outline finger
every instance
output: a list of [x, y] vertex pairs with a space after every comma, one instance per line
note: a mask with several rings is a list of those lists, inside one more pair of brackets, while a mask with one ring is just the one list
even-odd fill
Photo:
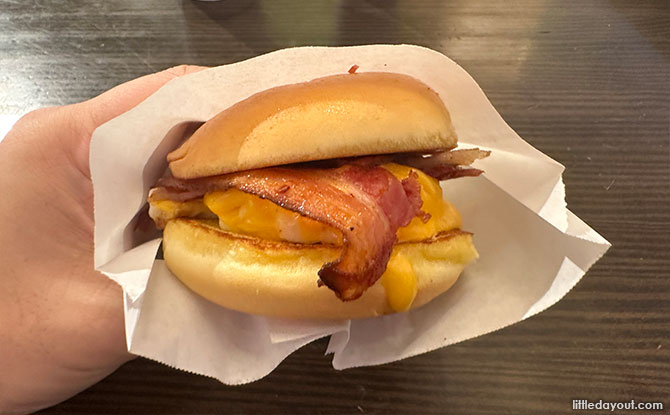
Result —
[[181, 65], [138, 78], [117, 86], [87, 101], [80, 103], [59, 108], [59, 119], [70, 127], [64, 129], [75, 133], [61, 138], [66, 141], [64, 147], [75, 167], [83, 173], [85, 177], [90, 177], [89, 160], [89, 144], [92, 133], [100, 125], [126, 112], [136, 106], [172, 79], [207, 69], [207, 67], [188, 65]]
[[117, 86], [94, 98], [76, 105], [78, 111], [82, 111], [86, 119], [90, 120], [87, 126], [91, 132], [100, 125], [126, 112], [137, 105], [148, 97], [169, 81], [175, 78], [197, 72], [208, 68], [207, 67], [190, 65], [180, 65], [166, 70], [138, 78]]

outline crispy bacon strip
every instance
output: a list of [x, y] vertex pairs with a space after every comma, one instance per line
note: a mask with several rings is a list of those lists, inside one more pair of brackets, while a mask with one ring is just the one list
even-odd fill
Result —
[[422, 203], [420, 196], [420, 186], [415, 173], [401, 182], [386, 170], [376, 166], [346, 165], [335, 169], [293, 168], [275, 167], [192, 180], [162, 179], [159, 183], [160, 187], [151, 193], [150, 201], [165, 200], [183, 200], [200, 196], [210, 191], [234, 188], [269, 200], [280, 206], [334, 227], [343, 233], [344, 241], [341, 257], [337, 260], [324, 265], [319, 272], [320, 281], [334, 291], [340, 299], [348, 301], [360, 297], [364, 291], [375, 283], [384, 272], [396, 239], [397, 229], [408, 224], [414, 216], [419, 214]]
[[397, 163], [416, 168], [430, 176], [440, 180], [445, 180], [459, 177], [480, 175], [483, 171], [468, 166], [475, 161], [490, 156], [490, 151], [476, 149], [469, 149], [438, 151], [426, 154], [418, 153], [403, 153], [385, 154], [327, 160], [306, 163], [305, 165], [326, 168], [331, 168], [348, 164], [363, 166], [375, 166], [387, 163]]
[[414, 154], [399, 154], [392, 160], [395, 162], [417, 168], [427, 174], [439, 180], [445, 180], [459, 177], [470, 176], [479, 176], [483, 171], [468, 166], [475, 161], [484, 158], [490, 155], [490, 151], [485, 151], [478, 149], [463, 149], [461, 150], [454, 150], [429, 154], [425, 156]]
[[417, 173], [413, 172], [401, 182], [379, 164], [394, 162], [414, 167], [439, 180], [465, 176], [478, 176], [482, 171], [467, 166], [476, 160], [488, 156], [490, 152], [477, 149], [439, 151], [430, 154], [402, 153], [338, 159], [306, 163], [285, 167], [275, 167], [191, 180], [181, 180], [171, 177], [161, 179], [158, 187], [152, 190], [148, 201], [170, 200], [185, 201], [201, 197], [208, 192], [233, 188], [267, 199], [280, 206], [334, 227], [343, 233], [344, 243], [340, 258], [332, 263], [325, 264], [319, 272], [320, 282], [331, 289], [343, 300], [354, 300], [377, 281], [384, 272], [396, 239], [396, 229], [406, 225], [417, 215], [426, 223], [431, 216], [420, 210], [422, 203]]

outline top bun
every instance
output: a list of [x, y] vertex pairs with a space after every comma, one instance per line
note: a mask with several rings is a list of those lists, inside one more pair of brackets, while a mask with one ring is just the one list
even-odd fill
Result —
[[182, 146], [169, 154], [167, 158], [171, 172], [176, 178], [189, 179], [292, 163], [343, 157], [413, 151], [428, 151], [456, 147], [457, 140], [448, 111], [437, 93], [421, 82], [409, 76], [399, 74], [369, 72], [329, 76], [302, 83], [276, 87], [256, 94], [226, 109], [201, 126]]

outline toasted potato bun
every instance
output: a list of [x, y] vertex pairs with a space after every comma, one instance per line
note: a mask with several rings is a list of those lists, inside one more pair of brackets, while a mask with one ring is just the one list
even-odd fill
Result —
[[[186, 286], [199, 295], [221, 306], [247, 313], [288, 318], [343, 319], [372, 317], [397, 312], [398, 304], [407, 304], [409, 309], [420, 307], [451, 287], [465, 266], [477, 257], [471, 234], [457, 230], [439, 234], [429, 240], [396, 244], [387, 271], [380, 280], [355, 301], [342, 302], [328, 289], [317, 285], [318, 271], [325, 263], [338, 259], [341, 247], [320, 244], [300, 244], [281, 241], [272, 241], [235, 234], [221, 230], [214, 221], [180, 218], [169, 221], [164, 231], [163, 250], [167, 266]], [[386, 278], [388, 273], [400, 274]]]
[[[451, 287], [465, 266], [478, 257], [470, 234], [460, 230], [460, 216], [454, 207], [444, 201], [438, 180], [410, 167], [388, 163], [382, 166], [402, 181], [413, 174], [421, 188], [423, 217], [418, 216], [396, 233], [397, 240], [382, 276], [357, 299], [342, 301], [326, 286], [319, 287], [319, 271], [342, 256], [342, 234], [320, 223], [238, 189], [209, 190], [199, 200], [153, 200], [150, 212], [161, 228], [165, 224], [163, 239], [164, 259], [171, 272], [196, 294], [227, 308], [258, 315], [310, 319], [341, 319], [364, 318], [405, 311], [422, 306]], [[389, 153], [445, 151], [456, 147], [457, 140], [448, 111], [437, 93], [421, 82], [407, 75], [370, 72], [329, 76], [302, 83], [277, 87], [255, 94], [223, 111], [205, 123], [177, 149], [168, 155], [169, 168], [176, 179], [205, 179], [211, 176], [302, 162]]]
[[437, 94], [425, 84], [409, 76], [389, 73], [356, 73], [330, 76], [303, 83], [277, 87], [256, 94], [221, 112], [202, 126], [180, 147], [168, 155], [169, 168], [176, 178], [188, 179], [292, 163], [352, 156], [454, 148], [457, 140], [447, 109]]

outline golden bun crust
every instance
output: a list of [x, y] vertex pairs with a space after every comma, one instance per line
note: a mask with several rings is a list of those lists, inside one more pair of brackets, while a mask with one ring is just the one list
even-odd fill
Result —
[[411, 77], [399, 74], [370, 72], [329, 76], [303, 83], [276, 87], [254, 95], [221, 112], [203, 125], [180, 147], [168, 155], [169, 168], [175, 177], [187, 179], [292, 163], [351, 156], [413, 151], [425, 151], [456, 147], [457, 140], [448, 111], [437, 94], [425, 84]]
[[[323, 264], [339, 257], [340, 249], [334, 246], [308, 245], [263, 240], [234, 234], [220, 230], [213, 222], [182, 218], [169, 221], [165, 229], [163, 242], [164, 258], [169, 269], [190, 289], [201, 296], [224, 307], [252, 314], [290, 318], [343, 319], [372, 317], [395, 312], [388, 305], [384, 289], [380, 282], [368, 289], [360, 299], [342, 303], [327, 287], [317, 287], [317, 273]], [[417, 294], [411, 308], [420, 307], [451, 287], [465, 266], [477, 256], [469, 233], [456, 231], [428, 241], [397, 244], [394, 249], [411, 259], [417, 279]], [[456, 243], [464, 244], [469, 248], [464, 252], [453, 253], [447, 261], [444, 257]]]

